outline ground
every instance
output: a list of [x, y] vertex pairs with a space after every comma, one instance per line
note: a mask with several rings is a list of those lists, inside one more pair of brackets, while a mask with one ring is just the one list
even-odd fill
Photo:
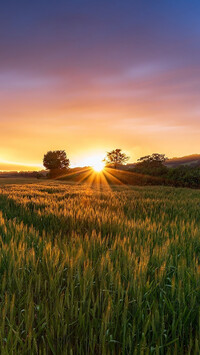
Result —
[[1, 247], [0, 260], [0, 308], [1, 312], [0, 325], [0, 354], [128, 354], [196, 354], [200, 353], [200, 310], [200, 191], [167, 187], [136, 187], [125, 185], [93, 185], [32, 179], [0, 180], [0, 243]]

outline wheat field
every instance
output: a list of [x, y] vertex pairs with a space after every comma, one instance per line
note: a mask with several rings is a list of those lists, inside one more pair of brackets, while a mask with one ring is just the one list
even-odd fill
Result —
[[67, 184], [56, 182], [44, 182], [29, 184], [4, 184], [0, 186], [0, 349], [1, 354], [149, 354], [200, 354], [200, 190], [178, 189], [167, 187], [134, 187], [122, 186], [114, 187]]

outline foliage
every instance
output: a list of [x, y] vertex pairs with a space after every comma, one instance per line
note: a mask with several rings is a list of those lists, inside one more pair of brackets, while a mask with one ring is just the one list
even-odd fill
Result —
[[200, 167], [198, 166], [183, 165], [175, 168], [169, 168], [163, 164], [167, 159], [164, 154], [153, 154], [150, 156], [146, 156], [137, 160], [139, 161], [136, 165], [132, 171], [136, 173], [141, 173], [139, 174], [155, 176], [162, 178], [165, 185], [181, 186], [185, 187], [200, 188]]
[[143, 163], [147, 163], [151, 164], [151, 163], [155, 164], [156, 163], [163, 163], [168, 159], [165, 155], [165, 154], [154, 153], [151, 155], [144, 156], [138, 159], [139, 162]]
[[63, 150], [57, 150], [55, 151], [49, 151], [44, 155], [43, 162], [44, 167], [49, 170], [56, 170], [65, 169], [69, 167], [69, 159], [68, 159], [65, 151]]
[[151, 164], [148, 164], [138, 163], [133, 170], [133, 172], [140, 173], [140, 174], [153, 176], [162, 177], [166, 175], [168, 171], [168, 168], [162, 164], [159, 164], [161, 163], [155, 165]]
[[184, 189], [176, 189], [169, 187], [130, 187], [126, 186], [101, 189], [87, 186], [40, 182], [36, 184], [18, 185], [4, 185], [0, 190], [0, 242], [1, 246], [0, 261], [0, 312], [0, 354], [7, 354], [162, 354], [200, 354], [200, 294], [200, 241], [199, 237], [200, 223], [200, 191]]
[[129, 157], [124, 153], [123, 153], [121, 149], [116, 149], [106, 153], [108, 154], [104, 160], [107, 165], [115, 166], [113, 167], [115, 168], [117, 167], [117, 165], [126, 163], [128, 161]]
[[166, 160], [167, 159], [164, 154], [153, 153], [152, 155], [148, 155], [140, 158], [139, 160], [138, 158], [138, 162], [135, 167], [134, 171], [143, 174], [155, 176], [162, 176], [167, 173], [167, 169], [164, 165], [164, 163]]
[[196, 188], [200, 188], [200, 167], [180, 166], [181, 167], [173, 168], [169, 168], [168, 167], [166, 176], [168, 180], [173, 181], [173, 185], [176, 186], [182, 186]]

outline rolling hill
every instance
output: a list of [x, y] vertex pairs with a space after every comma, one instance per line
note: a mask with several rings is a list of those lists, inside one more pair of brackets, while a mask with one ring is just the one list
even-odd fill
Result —
[[[176, 157], [168, 159], [165, 164], [168, 167], [175, 167], [173, 168], [183, 165], [188, 165], [192, 167], [199, 166], [200, 166], [200, 154], [192, 154], [194, 155], [190, 155], [181, 157]], [[136, 165], [136, 163], [130, 163], [119, 167], [120, 170], [132, 170]]]
[[155, 177], [136, 173], [117, 169], [105, 168], [101, 173], [97, 173], [91, 168], [82, 168], [74, 171], [70, 171], [62, 177], [56, 178], [59, 180], [68, 181], [76, 183], [85, 183], [91, 185], [97, 184], [102, 185], [142, 185], [140, 186], [149, 185], [160, 185], [164, 183], [163, 179], [159, 177]]
[[194, 155], [190, 155], [182, 157], [175, 157], [173, 158], [168, 160], [165, 165], [169, 167], [177, 167], [181, 165], [198, 166], [200, 166], [200, 154], [192, 154]]

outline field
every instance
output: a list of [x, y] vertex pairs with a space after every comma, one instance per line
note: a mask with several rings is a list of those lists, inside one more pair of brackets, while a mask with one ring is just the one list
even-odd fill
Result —
[[126, 354], [200, 354], [200, 191], [167, 187], [148, 187], [112, 186], [112, 188], [59, 182], [44, 182], [27, 184], [15, 181], [7, 184], [1, 179], [0, 192], [0, 329], [0, 354], [7, 354]]
[[[86, 182], [91, 185], [95, 184], [108, 185], [135, 185], [139, 186], [152, 185], [163, 185], [168, 183], [162, 177], [158, 177], [141, 174], [115, 169], [108, 168], [104, 168], [103, 173], [99, 175], [95, 173], [93, 169], [89, 168], [76, 168], [74, 169], [70, 169], [68, 173], [63, 176], [59, 178], [59, 180], [79, 183]], [[169, 186], [169, 181], [168, 184]]]

